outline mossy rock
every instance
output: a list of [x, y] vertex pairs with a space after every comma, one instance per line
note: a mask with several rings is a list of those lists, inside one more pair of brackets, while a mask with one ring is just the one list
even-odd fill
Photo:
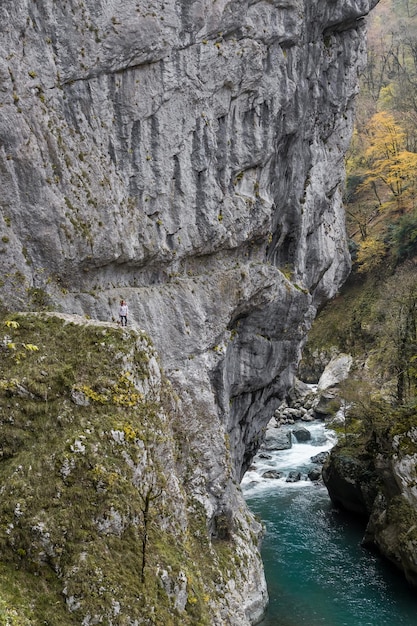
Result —
[[[114, 326], [45, 314], [4, 315], [0, 322], [0, 433], [2, 444], [0, 455], [0, 480], [2, 495], [0, 502], [0, 581], [8, 581], [0, 593], [0, 623], [15, 626], [48, 624], [56, 626], [85, 623], [127, 624], [137, 620], [140, 624], [203, 625], [212, 623], [210, 603], [223, 576], [217, 547], [210, 542], [205, 516], [190, 513], [195, 507], [174, 477], [176, 441], [183, 433], [173, 434], [172, 417], [166, 407], [175, 404], [168, 385], [155, 367], [156, 355], [146, 335]], [[229, 570], [233, 548], [224, 542], [222, 548], [229, 552]]]

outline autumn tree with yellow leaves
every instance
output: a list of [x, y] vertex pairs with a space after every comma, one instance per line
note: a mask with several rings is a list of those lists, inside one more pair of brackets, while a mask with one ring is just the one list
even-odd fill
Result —
[[344, 199], [348, 229], [355, 268], [366, 273], [367, 266], [372, 273], [383, 259], [394, 265], [404, 259], [412, 258], [416, 254], [417, 204], [417, 0], [384, 0], [373, 10], [368, 23], [368, 61], [361, 78], [360, 92], [358, 97], [354, 132], [346, 163], [347, 182]]
[[359, 243], [357, 255], [358, 270], [360, 273], [364, 273], [372, 271], [378, 268], [381, 263], [382, 262], [386, 252], [386, 248], [383, 241], [375, 237], [367, 237]]
[[403, 210], [405, 201], [414, 205], [416, 189], [417, 154], [406, 149], [406, 133], [390, 112], [382, 111], [373, 115], [369, 123], [368, 134], [369, 145], [365, 151], [368, 167], [362, 186], [372, 186], [381, 204], [381, 196], [378, 192], [378, 186], [381, 182], [389, 191], [395, 199], [398, 209]]

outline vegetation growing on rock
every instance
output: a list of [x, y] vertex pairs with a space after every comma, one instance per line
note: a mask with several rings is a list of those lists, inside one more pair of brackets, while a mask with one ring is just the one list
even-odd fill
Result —
[[0, 500], [0, 614], [8, 625], [43, 624], [63, 625], [86, 623], [128, 624], [136, 620], [142, 624], [211, 624], [212, 593], [222, 588], [224, 568], [234, 568], [233, 544], [230, 537], [210, 541], [205, 515], [198, 502], [187, 496], [176, 475], [175, 453], [176, 445], [172, 424], [175, 417], [175, 401], [169, 386], [162, 376], [154, 351], [147, 336], [109, 324], [95, 324], [79, 318], [43, 314], [1, 315], [0, 404], [1, 417]]

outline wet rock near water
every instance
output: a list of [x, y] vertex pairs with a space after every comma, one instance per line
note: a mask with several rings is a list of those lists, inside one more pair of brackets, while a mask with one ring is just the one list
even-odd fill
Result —
[[301, 479], [301, 472], [300, 472], [296, 470], [292, 470], [294, 471], [290, 471], [286, 479], [287, 484], [288, 483], [292, 483], [299, 482]]
[[311, 440], [311, 435], [310, 431], [306, 428], [302, 426], [298, 426], [298, 427], [292, 430], [292, 432], [294, 436], [298, 442], [306, 442]]
[[329, 456], [330, 453], [327, 451], [323, 451], [313, 456], [312, 455], [311, 460], [314, 464], [315, 463], [323, 465]]
[[280, 450], [290, 449], [292, 447], [291, 436], [291, 431], [285, 431], [276, 427], [268, 428], [262, 445], [262, 449], [267, 451]]
[[[292, 439], [291, 449], [284, 449], [273, 451], [261, 450], [255, 457], [255, 462], [250, 468], [250, 473], [242, 484], [244, 492], [258, 491], [258, 487], [269, 490], [292, 489], [292, 483], [297, 490], [300, 488], [313, 489], [317, 486], [323, 486], [322, 467], [329, 455], [328, 451], [335, 434], [327, 430], [325, 423], [319, 420], [306, 428], [301, 422], [297, 426], [285, 425], [278, 426], [274, 417], [270, 422], [268, 433], [275, 438], [280, 432], [286, 439], [289, 435]], [[295, 434], [300, 428], [300, 440], [305, 436], [306, 441], [298, 441]], [[252, 479], [256, 476], [256, 480]]]
[[323, 467], [323, 479], [333, 503], [348, 511], [369, 517], [379, 486], [379, 478], [370, 455], [354, 456], [346, 452], [335, 449]]
[[278, 479], [282, 477], [283, 475], [283, 473], [277, 470], [268, 470], [262, 474], [263, 479], [264, 478], [271, 479]]
[[360, 442], [353, 449], [340, 445], [334, 448], [323, 468], [323, 479], [333, 502], [340, 507], [369, 518], [362, 544], [366, 547], [377, 550], [403, 572], [406, 579], [413, 587], [417, 586], [417, 429], [414, 425], [414, 415], [410, 419], [410, 428], [405, 422], [403, 432], [394, 435], [385, 433], [382, 437], [375, 433], [372, 447]]
[[321, 470], [317, 468], [313, 468], [313, 469], [309, 471], [308, 475], [308, 479], [313, 482], [316, 482], [320, 480], [321, 478]]

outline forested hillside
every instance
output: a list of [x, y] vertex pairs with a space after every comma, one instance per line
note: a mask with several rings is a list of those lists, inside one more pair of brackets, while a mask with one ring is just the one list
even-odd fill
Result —
[[332, 501], [347, 509], [365, 514], [369, 517], [363, 544], [376, 548], [402, 570], [409, 583], [417, 585], [417, 387], [417, 21], [417, 0], [381, 0], [370, 21], [368, 63], [362, 77], [361, 92], [358, 100], [355, 132], [346, 163], [345, 207], [352, 262], [352, 273], [340, 293], [320, 313], [310, 334], [300, 369], [300, 377], [313, 382], [318, 378], [323, 367], [335, 353], [344, 352], [353, 355], [353, 365], [348, 379], [341, 384], [330, 411], [340, 408], [343, 421], [338, 442], [322, 473]]
[[370, 20], [368, 63], [362, 78], [357, 108], [355, 133], [347, 159], [347, 182], [345, 202], [347, 215], [348, 232], [352, 240], [352, 252], [359, 271], [365, 273], [381, 265], [388, 257], [391, 262], [397, 263], [413, 256], [417, 251], [416, 185], [417, 157], [417, 2], [413, 0], [381, 0]]
[[[368, 38], [368, 63], [361, 80], [361, 90], [358, 98], [355, 131], [346, 163], [346, 180], [345, 203], [347, 224], [352, 260], [352, 273], [342, 291], [320, 314], [313, 328], [305, 351], [302, 372], [314, 379], [314, 362], [320, 368], [332, 348], [354, 354], [360, 379], [378, 383], [378, 388], [384, 398], [395, 404], [414, 402], [417, 379], [417, 354], [416, 335], [417, 313], [417, 276], [416, 272], [417, 250], [417, 0], [381, 0], [371, 17]], [[316, 359], [321, 351], [323, 359]]]

